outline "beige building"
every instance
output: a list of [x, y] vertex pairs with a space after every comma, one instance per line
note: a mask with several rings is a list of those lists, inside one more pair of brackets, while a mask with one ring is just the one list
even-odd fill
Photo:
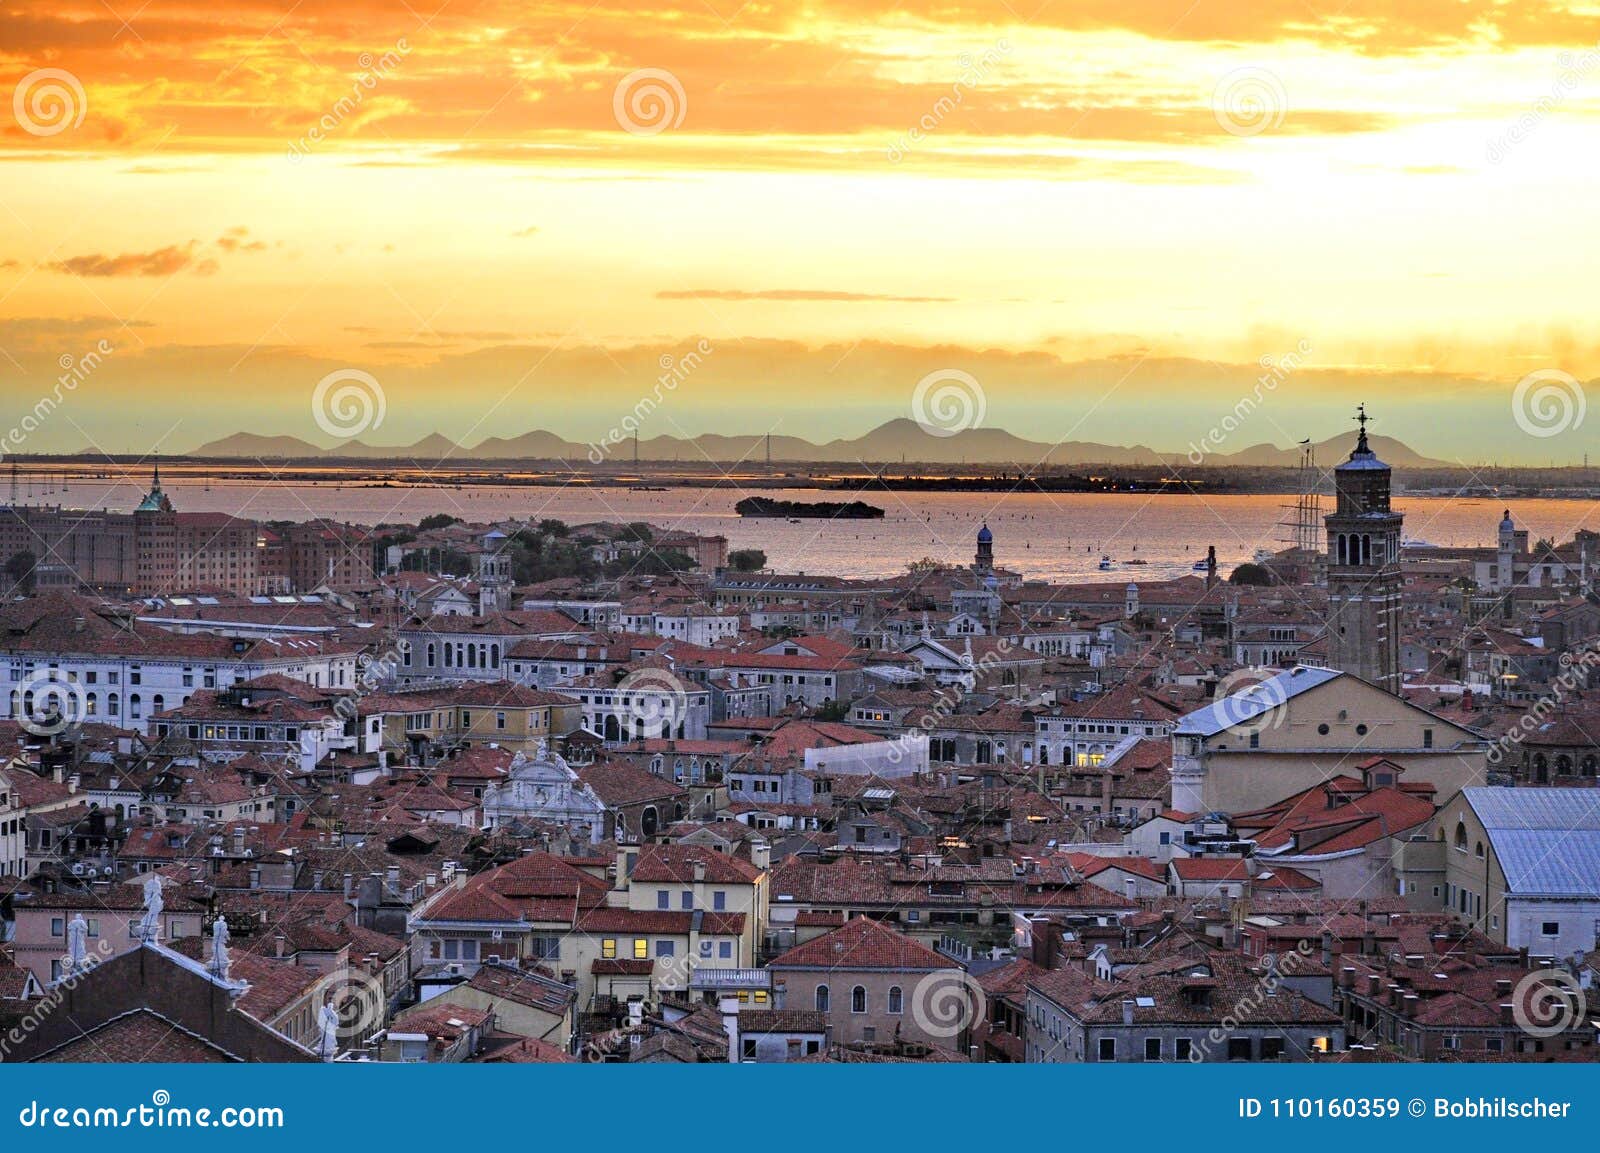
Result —
[[1354, 774], [1359, 763], [1382, 756], [1404, 767], [1406, 781], [1433, 783], [1439, 803], [1450, 800], [1463, 788], [1484, 784], [1489, 744], [1477, 734], [1344, 672], [1298, 665], [1182, 717], [1173, 732], [1172, 807], [1181, 811], [1234, 813], [1259, 810], [1341, 774]]
[[848, 1045], [918, 1043], [955, 1052], [963, 1051], [963, 1036], [981, 1008], [975, 984], [956, 961], [866, 916], [857, 916], [839, 928], [793, 948], [773, 960], [768, 967], [784, 993], [780, 1008], [816, 1011], [824, 1015], [833, 1043]]
[[1561, 960], [1595, 951], [1600, 923], [1600, 820], [1591, 788], [1482, 788], [1466, 788], [1438, 810], [1428, 839], [1406, 842], [1397, 855], [1397, 872], [1406, 897], [1415, 908], [1452, 913], [1493, 940], [1514, 948], [1526, 948], [1532, 956]]

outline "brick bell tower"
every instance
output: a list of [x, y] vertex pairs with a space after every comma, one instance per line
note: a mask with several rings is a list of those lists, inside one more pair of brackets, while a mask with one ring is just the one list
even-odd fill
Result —
[[1336, 510], [1326, 517], [1329, 657], [1330, 666], [1353, 674], [1397, 696], [1401, 688], [1400, 649], [1401, 578], [1399, 556], [1403, 516], [1391, 510], [1391, 469], [1370, 450], [1366, 433], [1367, 415], [1360, 405], [1356, 418], [1360, 428], [1357, 443], [1348, 460], [1335, 468]]

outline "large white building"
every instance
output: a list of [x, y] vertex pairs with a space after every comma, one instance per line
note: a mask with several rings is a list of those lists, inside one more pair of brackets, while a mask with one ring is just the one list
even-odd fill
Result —
[[153, 714], [182, 705], [197, 691], [220, 688], [275, 673], [322, 688], [354, 688], [361, 645], [313, 636], [233, 638], [202, 634], [178, 635], [156, 627], [114, 622], [99, 614], [93, 601], [65, 594], [49, 594], [4, 606], [0, 619], [0, 715], [52, 723], [58, 711], [69, 721], [97, 720], [146, 733]]

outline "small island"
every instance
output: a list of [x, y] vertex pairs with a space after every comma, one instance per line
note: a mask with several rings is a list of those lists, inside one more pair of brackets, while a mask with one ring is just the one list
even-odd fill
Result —
[[835, 502], [801, 502], [755, 497], [749, 497], [738, 501], [734, 510], [742, 517], [833, 519], [867, 519], [882, 518], [885, 510], [858, 500], [845, 503]]

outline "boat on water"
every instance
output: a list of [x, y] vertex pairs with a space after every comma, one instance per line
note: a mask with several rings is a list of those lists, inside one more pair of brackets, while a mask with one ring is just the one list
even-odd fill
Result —
[[1103, 571], [1108, 571], [1114, 569], [1114, 563], [1109, 555], [1102, 555], [1097, 567]]
[[1147, 560], [1140, 558], [1133, 558], [1120, 562], [1126, 565], [1141, 566], [1147, 565], [1149, 563]]
[[1191, 567], [1193, 572], [1206, 572], [1209, 568], [1209, 562], [1204, 560], [1194, 562]]

